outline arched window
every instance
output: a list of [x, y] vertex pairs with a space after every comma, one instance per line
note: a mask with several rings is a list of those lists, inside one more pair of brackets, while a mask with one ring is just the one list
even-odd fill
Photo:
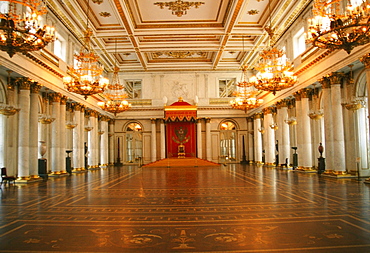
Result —
[[220, 158], [221, 162], [229, 162], [236, 161], [236, 125], [231, 121], [223, 121], [220, 125]]

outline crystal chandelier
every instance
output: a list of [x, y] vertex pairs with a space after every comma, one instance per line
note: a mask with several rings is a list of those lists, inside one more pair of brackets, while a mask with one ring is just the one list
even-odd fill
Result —
[[112, 82], [107, 87], [107, 88], [103, 94], [106, 100], [105, 102], [98, 102], [98, 106], [102, 108], [104, 110], [113, 113], [116, 117], [116, 114], [123, 112], [127, 110], [131, 107], [131, 104], [126, 100], [127, 96], [124, 89], [124, 85], [121, 84], [119, 78], [118, 71], [119, 73], [119, 67], [115, 66], [113, 74]]
[[283, 51], [273, 47], [262, 51], [260, 60], [255, 68], [255, 69], [259, 71], [256, 76], [250, 78], [251, 83], [253, 83], [254, 87], [260, 90], [272, 92], [275, 95], [277, 91], [292, 87], [297, 81], [297, 77], [291, 72], [292, 66], [291, 62], [287, 60], [285, 55]]
[[76, 63], [77, 68], [72, 67], [68, 67], [69, 73], [72, 76], [67, 76], [62, 79], [68, 91], [78, 94], [83, 95], [86, 100], [88, 96], [100, 93], [102, 93], [109, 82], [107, 78], [102, 77], [102, 75], [104, 68], [103, 66], [99, 64], [99, 56], [92, 51], [91, 42], [92, 30], [88, 26], [88, 17], [89, 3], [87, 6], [87, 28], [84, 32], [84, 44], [81, 48], [80, 53], [75, 55]]
[[306, 34], [306, 42], [311, 43], [316, 47], [327, 49], [343, 49], [349, 54], [355, 47], [366, 44], [370, 42], [370, 6], [369, 1], [359, 0], [354, 0], [350, 1], [346, 0], [334, 0], [330, 1], [324, 0], [315, 0], [314, 2], [313, 13], [314, 17], [308, 20], [308, 31]]
[[259, 107], [263, 103], [263, 99], [257, 99], [257, 97], [258, 91], [254, 89], [253, 84], [252, 84], [248, 81], [247, 80], [247, 76], [246, 72], [247, 68], [245, 67], [246, 66], [242, 67], [242, 76], [241, 80], [237, 85], [236, 98], [230, 101], [230, 104], [232, 108], [242, 110], [246, 112], [248, 110]]
[[42, 0], [6, 0], [0, 2], [0, 50], [7, 52], [11, 58], [16, 52], [25, 53], [42, 49], [55, 39], [54, 27], [39, 24], [40, 16], [47, 13], [47, 10]]
[[277, 91], [292, 87], [297, 81], [297, 77], [292, 73], [293, 66], [291, 62], [286, 58], [284, 51], [270, 46], [270, 44], [274, 35], [274, 30], [271, 24], [271, 19], [270, 0], [269, 2], [270, 18], [270, 22], [269, 26], [265, 28], [269, 36], [268, 45], [267, 49], [263, 50], [260, 55], [260, 59], [255, 68], [258, 72], [256, 76], [253, 76], [250, 80], [257, 89], [260, 90], [271, 92], [275, 95]]
[[[131, 104], [127, 102], [126, 97], [127, 99], [127, 93], [126, 95], [124, 84], [123, 86], [120, 82], [119, 75], [119, 69], [117, 66], [117, 62], [115, 62], [115, 65], [113, 74], [112, 81], [108, 86], [104, 93], [103, 92], [103, 97], [105, 97], [106, 102], [98, 102], [98, 106], [102, 108], [104, 110], [112, 113], [116, 116], [119, 113], [123, 112], [127, 110], [131, 107]], [[116, 39], [115, 48], [115, 54], [117, 54], [117, 41]]]

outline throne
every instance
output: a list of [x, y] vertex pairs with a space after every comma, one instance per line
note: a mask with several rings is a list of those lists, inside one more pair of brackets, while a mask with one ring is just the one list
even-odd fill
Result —
[[185, 146], [183, 144], [179, 144], [178, 147], [178, 158], [185, 158]]

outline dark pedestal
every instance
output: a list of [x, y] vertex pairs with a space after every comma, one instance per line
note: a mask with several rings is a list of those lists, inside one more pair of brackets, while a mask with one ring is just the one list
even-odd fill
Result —
[[38, 172], [39, 176], [43, 178], [43, 179], [47, 179], [48, 178], [47, 167], [47, 159], [43, 158], [39, 159], [38, 160]]
[[325, 158], [321, 157], [319, 157], [318, 160], [318, 174], [323, 174], [321, 173], [325, 172]]
[[66, 157], [66, 170], [70, 175], [72, 173], [71, 158], [72, 157]]

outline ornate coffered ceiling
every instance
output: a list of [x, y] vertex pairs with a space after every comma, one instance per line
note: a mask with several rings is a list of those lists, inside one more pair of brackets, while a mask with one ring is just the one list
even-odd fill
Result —
[[[95, 51], [101, 55], [102, 62], [107, 69], [112, 69], [116, 59], [122, 71], [182, 71], [239, 70], [242, 64], [253, 65], [260, 50], [266, 45], [267, 37], [264, 27], [269, 25], [271, 12], [271, 20], [274, 27], [281, 35], [310, 1], [308, 0], [227, 0], [178, 1], [136, 0], [62, 0], [56, 1], [48, 0], [48, 4], [53, 11], [77, 38], [81, 38], [86, 25], [86, 14], [89, 7], [89, 25], [94, 31], [93, 43]], [[117, 40], [117, 54], [115, 54], [115, 44]]]

